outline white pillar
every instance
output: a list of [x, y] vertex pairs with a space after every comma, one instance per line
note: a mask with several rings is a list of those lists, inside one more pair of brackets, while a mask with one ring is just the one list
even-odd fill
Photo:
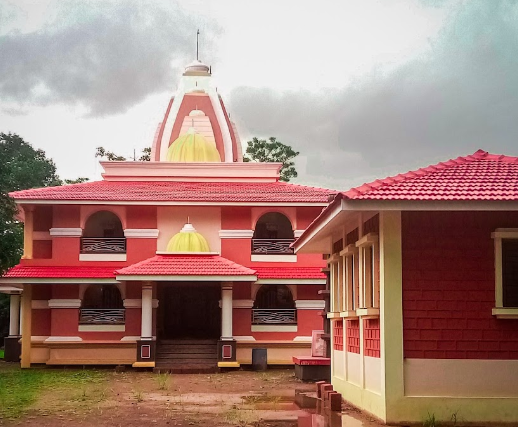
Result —
[[142, 301], [141, 334], [141, 340], [152, 340], [153, 335], [152, 332], [152, 315], [153, 311], [152, 304], [152, 285], [149, 283], [143, 285], [142, 290]]
[[9, 336], [20, 336], [20, 294], [10, 294], [10, 317], [9, 332]]
[[233, 340], [232, 323], [232, 312], [233, 308], [232, 299], [232, 282], [223, 282], [221, 290], [222, 300], [221, 306], [222, 310], [222, 317], [221, 340]]

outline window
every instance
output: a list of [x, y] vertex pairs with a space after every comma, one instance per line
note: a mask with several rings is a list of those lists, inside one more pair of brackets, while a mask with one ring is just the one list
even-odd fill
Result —
[[116, 285], [90, 285], [85, 291], [80, 312], [80, 324], [124, 324], [125, 318], [125, 312], [120, 291]]
[[492, 235], [494, 240], [495, 250], [495, 307], [492, 314], [500, 318], [518, 318], [518, 229], [497, 229]]
[[355, 311], [358, 307], [358, 255], [359, 251], [355, 244], [348, 244], [340, 254], [343, 258], [344, 272], [344, 293], [343, 297], [344, 303], [344, 308], [342, 317], [356, 317], [356, 313]]
[[361, 238], [356, 242], [356, 246], [359, 250], [359, 261], [360, 271], [359, 278], [360, 300], [360, 306], [357, 312], [361, 315], [379, 315], [379, 254], [378, 235], [375, 233], [368, 233]]
[[81, 252], [84, 254], [107, 254], [126, 253], [126, 240], [124, 236], [123, 226], [119, 218], [114, 213], [107, 211], [100, 211], [91, 215], [86, 222], [81, 243]]
[[292, 293], [286, 285], [262, 285], [259, 289], [257, 293], [252, 312], [252, 324], [296, 324], [296, 308]]

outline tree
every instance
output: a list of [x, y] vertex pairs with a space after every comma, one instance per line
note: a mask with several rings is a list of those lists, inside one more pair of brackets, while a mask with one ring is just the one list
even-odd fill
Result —
[[[103, 147], [97, 147], [95, 157], [99, 157], [106, 160], [111, 161], [127, 161], [126, 157], [118, 155], [110, 151], [108, 151]], [[142, 150], [141, 155], [138, 160], [141, 161], [151, 161], [151, 147], [147, 147]], [[136, 154], [133, 155], [133, 160], [136, 161]]]
[[64, 179], [63, 185], [64, 184], [74, 184], [83, 183], [89, 181], [89, 178], [83, 177], [79, 177], [75, 179]]
[[[62, 185], [57, 173], [54, 162], [46, 157], [44, 151], [35, 149], [16, 134], [10, 134], [0, 133], [0, 274], [18, 262], [22, 254], [23, 238], [23, 225], [16, 218], [17, 209], [12, 199], [8, 196], [8, 192], [44, 186]], [[0, 336], [5, 335], [9, 309], [8, 304], [9, 298], [5, 295], [0, 293]]]
[[259, 162], [279, 162], [283, 164], [280, 173], [280, 180], [282, 181], [289, 182], [291, 178], [294, 178], [298, 176], [293, 159], [300, 153], [293, 150], [292, 147], [277, 141], [275, 137], [271, 137], [267, 140], [261, 140], [255, 137], [252, 140], [247, 142], [246, 154], [242, 160], [246, 162], [254, 161]]

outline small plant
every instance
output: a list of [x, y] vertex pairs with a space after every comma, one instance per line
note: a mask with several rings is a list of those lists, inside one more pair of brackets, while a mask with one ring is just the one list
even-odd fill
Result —
[[169, 385], [170, 377], [168, 373], [163, 373], [165, 374], [158, 374], [157, 373], [156, 378], [158, 385], [159, 390], [163, 390], [167, 391], [169, 389]]
[[438, 427], [438, 425], [435, 418], [435, 415], [433, 414], [428, 413], [428, 418], [424, 421], [423, 426], [424, 427]]
[[133, 392], [133, 396], [134, 398], [137, 402], [138, 403], [142, 402], [144, 399], [142, 391], [138, 390], [134, 390]]

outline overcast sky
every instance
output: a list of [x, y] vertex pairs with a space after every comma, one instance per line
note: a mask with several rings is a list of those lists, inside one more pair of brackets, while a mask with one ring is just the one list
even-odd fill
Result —
[[196, 29], [201, 28], [200, 59], [211, 65], [218, 87], [243, 139], [273, 136], [299, 150], [297, 182], [340, 189], [479, 150], [518, 156], [518, 1], [483, 0], [458, 0], [266, 1], [227, 0], [143, 1], [104, 1], [0, 0], [0, 132], [16, 132], [55, 160], [61, 178], [99, 177], [100, 169], [94, 156], [97, 145], [127, 156], [151, 144], [157, 126], [174, 91], [183, 67], [195, 57]]

